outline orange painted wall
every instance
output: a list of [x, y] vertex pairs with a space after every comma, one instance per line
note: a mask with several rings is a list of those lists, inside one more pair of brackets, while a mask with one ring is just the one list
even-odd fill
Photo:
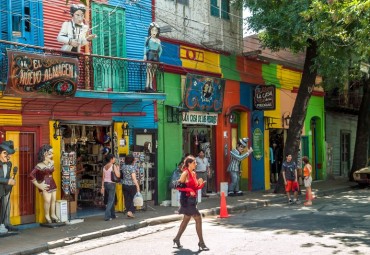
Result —
[[[236, 105], [240, 105], [240, 87], [239, 82], [235, 81], [227, 80], [225, 86], [225, 90], [223, 112], [219, 115], [218, 122], [216, 129], [216, 134], [220, 134], [216, 138], [216, 183], [225, 182], [229, 182], [229, 176], [226, 171], [228, 165], [229, 159], [229, 152], [225, 157], [224, 148], [226, 143], [228, 147], [227, 152], [231, 151], [231, 133], [230, 135], [231, 128], [230, 124], [225, 115], [226, 112], [230, 106]], [[225, 130], [227, 133], [227, 138], [224, 137]], [[219, 187], [216, 188], [219, 189]]]

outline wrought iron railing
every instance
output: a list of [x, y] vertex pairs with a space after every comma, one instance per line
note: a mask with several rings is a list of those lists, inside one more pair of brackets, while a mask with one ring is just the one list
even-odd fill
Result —
[[325, 98], [326, 106], [332, 108], [345, 109], [358, 111], [359, 110], [362, 99], [362, 95], [360, 91], [356, 91], [352, 92], [352, 91], [345, 90], [340, 92], [330, 94], [330, 93], [327, 94]]
[[[54, 49], [23, 44], [0, 40], [0, 86], [5, 86], [8, 78], [8, 64], [7, 49], [23, 51], [30, 53], [44, 54], [48, 56], [60, 56], [78, 58], [79, 66], [79, 76], [77, 89], [81, 90], [102, 91], [111, 92], [145, 92], [147, 81], [152, 80], [152, 84], [156, 91], [161, 93], [164, 92], [164, 72], [163, 64], [159, 63], [122, 58], [96, 55], [92, 54], [76, 53], [62, 51]], [[154, 74], [153, 79], [150, 79], [149, 72]]]

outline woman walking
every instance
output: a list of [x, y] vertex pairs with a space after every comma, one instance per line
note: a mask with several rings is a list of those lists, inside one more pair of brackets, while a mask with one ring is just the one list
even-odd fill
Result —
[[200, 214], [196, 206], [197, 192], [200, 189], [202, 189], [205, 183], [202, 178], [197, 179], [195, 170], [196, 168], [196, 159], [192, 156], [188, 156], [184, 161], [183, 171], [180, 177], [179, 182], [179, 186], [177, 189], [181, 192], [180, 197], [180, 205], [179, 214], [184, 214], [184, 216], [177, 234], [173, 241], [177, 248], [181, 248], [182, 246], [180, 242], [180, 239], [188, 224], [191, 218], [193, 217], [195, 221], [196, 225], [196, 230], [199, 240], [198, 245], [200, 250], [210, 250], [205, 244], [203, 239], [202, 230], [202, 219]]
[[302, 159], [305, 165], [304, 168], [304, 185], [306, 189], [306, 197], [307, 201], [303, 204], [306, 206], [311, 206], [312, 204], [312, 188], [311, 190], [312, 179], [311, 174], [312, 170], [312, 166], [310, 165], [309, 160], [307, 156], [304, 156]]
[[107, 164], [103, 167], [103, 172], [101, 193], [104, 194], [104, 191], [106, 191], [108, 195], [108, 201], [106, 207], [105, 214], [105, 218], [104, 216], [105, 221], [109, 221], [116, 218], [114, 205], [115, 197], [116, 183], [112, 181], [111, 175], [113, 170], [115, 174], [118, 177], [120, 177], [120, 172], [118, 167], [115, 163], [116, 159], [114, 155], [109, 153], [106, 157]]
[[137, 182], [136, 174], [136, 170], [134, 165], [134, 161], [135, 159], [132, 155], [128, 155], [125, 159], [125, 164], [121, 165], [121, 169], [123, 176], [122, 184], [122, 188], [124, 196], [125, 208], [127, 212], [127, 217], [132, 218], [134, 218], [135, 207], [133, 202], [135, 194], [139, 192], [140, 192], [140, 186], [138, 180]]

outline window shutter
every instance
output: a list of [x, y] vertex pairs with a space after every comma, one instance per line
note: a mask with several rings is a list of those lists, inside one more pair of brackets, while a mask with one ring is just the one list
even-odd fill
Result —
[[229, 14], [230, 9], [230, 5], [229, 0], [221, 0], [221, 17], [224, 19], [230, 19]]
[[211, 0], [211, 16], [219, 17], [220, 15], [219, 13], [220, 11], [218, 6], [217, 3], [218, 0]]

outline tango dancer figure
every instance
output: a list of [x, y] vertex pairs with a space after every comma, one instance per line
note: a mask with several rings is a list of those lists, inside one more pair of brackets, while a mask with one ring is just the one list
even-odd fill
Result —
[[40, 149], [38, 154], [38, 158], [39, 162], [35, 167], [30, 174], [31, 179], [33, 184], [37, 187], [42, 195], [44, 202], [44, 208], [45, 218], [47, 223], [60, 222], [59, 218], [56, 215], [56, 194], [57, 186], [53, 178], [54, 167], [53, 154], [53, 148], [49, 145], [43, 145]]

